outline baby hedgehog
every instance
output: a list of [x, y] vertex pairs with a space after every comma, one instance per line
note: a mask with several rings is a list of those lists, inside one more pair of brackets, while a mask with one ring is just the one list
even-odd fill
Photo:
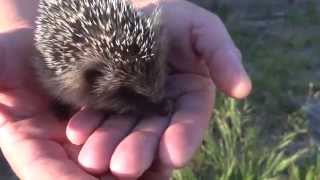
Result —
[[56, 99], [77, 108], [84, 106], [97, 110], [121, 114], [143, 112], [162, 112], [167, 111], [167, 101], [164, 97], [164, 85], [167, 73], [166, 52], [166, 42], [160, 20], [161, 11], [158, 7], [149, 17], [136, 10], [130, 4], [122, 0], [40, 0], [38, 18], [36, 22], [35, 39], [36, 54], [33, 60], [36, 73], [45, 89]]

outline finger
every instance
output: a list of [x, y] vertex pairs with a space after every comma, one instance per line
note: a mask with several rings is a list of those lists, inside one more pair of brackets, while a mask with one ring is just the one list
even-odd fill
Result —
[[193, 16], [192, 23], [193, 24], [192, 31], [192, 38], [195, 51], [207, 62], [211, 76], [217, 87], [229, 95], [236, 98], [244, 98], [250, 93], [251, 89], [251, 82], [241, 62], [241, 54], [239, 50], [235, 45], [220, 18], [213, 14], [203, 9], [198, 8], [199, 10], [197, 14]]
[[[198, 78], [198, 83], [190, 83], [193, 81], [185, 81], [185, 76], [182, 76], [181, 81], [177, 81], [176, 84], [179, 87], [185, 87], [185, 89], [181, 89], [181, 95], [178, 99], [176, 103], [176, 110], [172, 118], [171, 122], [169, 126], [164, 133], [160, 142], [159, 153], [160, 158], [161, 162], [168, 167], [175, 168], [179, 168], [184, 166], [192, 157], [199, 146], [201, 142], [203, 137], [203, 133], [207, 127], [212, 113], [214, 101], [214, 89], [213, 85], [208, 84], [207, 80], [202, 80], [203, 84], [199, 83], [200, 79]], [[187, 84], [192, 84], [193, 90], [187, 88]]]
[[[63, 147], [67, 152], [68, 156], [72, 159], [73, 162], [77, 162], [79, 153], [81, 149], [81, 148], [82, 147], [78, 146], [68, 143], [67, 143], [63, 145]], [[108, 173], [104, 174], [101, 178], [100, 176], [100, 180], [116, 180], [116, 178], [110, 174]]]
[[73, 144], [78, 145], [82, 145], [94, 130], [98, 127], [100, 123], [103, 119], [104, 115], [103, 113], [91, 110], [85, 108], [83, 109], [82, 109], [73, 116], [70, 120], [67, 126], [66, 133], [68, 138]]
[[151, 165], [153, 161], [155, 153], [156, 153], [160, 138], [164, 130], [167, 126], [170, 118], [164, 117], [150, 117], [142, 119], [132, 132], [118, 145], [115, 151], [112, 156], [111, 161], [110, 168], [113, 174], [121, 178], [137, 178], [141, 176]]
[[81, 165], [88, 171], [95, 174], [102, 174], [106, 172], [109, 168], [110, 160], [113, 152], [116, 147], [120, 142], [130, 131], [133, 127], [135, 123], [135, 119], [131, 117], [121, 116], [111, 116], [97, 129], [91, 135], [86, 142], [82, 148], [80, 152], [78, 160]]

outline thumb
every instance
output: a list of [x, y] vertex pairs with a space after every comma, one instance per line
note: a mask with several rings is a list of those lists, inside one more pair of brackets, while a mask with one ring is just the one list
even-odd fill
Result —
[[194, 46], [195, 50], [206, 62], [210, 71], [211, 76], [213, 80], [217, 87], [228, 95], [237, 98], [244, 98], [250, 93], [251, 89], [251, 82], [249, 77], [242, 64], [241, 59], [241, 54], [229, 34], [225, 26], [219, 17], [205, 10], [201, 9], [198, 12], [197, 16], [194, 16], [193, 21], [193, 28], [192, 35], [194, 42]]

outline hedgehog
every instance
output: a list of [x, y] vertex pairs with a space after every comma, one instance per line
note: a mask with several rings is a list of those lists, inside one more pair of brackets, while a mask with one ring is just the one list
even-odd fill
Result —
[[168, 72], [167, 60], [167, 41], [161, 21], [161, 8], [157, 7], [150, 15], [146, 15], [141, 11], [134, 9], [133, 5], [126, 1], [122, 0], [40, 0], [34, 38], [35, 42], [35, 52], [33, 58], [33, 65], [40, 82], [51, 97], [60, 102], [76, 108], [87, 107], [91, 109], [118, 114], [137, 113], [169, 113], [170, 104], [165, 97], [164, 87]]

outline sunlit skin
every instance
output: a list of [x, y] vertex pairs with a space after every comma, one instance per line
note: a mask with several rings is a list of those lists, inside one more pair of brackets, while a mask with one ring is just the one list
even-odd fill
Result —
[[[25, 13], [28, 8], [30, 13], [36, 6], [35, 0], [26, 5], [23, 0], [0, 0], [0, 125], [0, 146], [6, 158], [17, 175], [22, 179], [60, 179], [64, 180], [83, 179], [87, 180], [102, 179], [138, 179], [169, 179], [173, 169], [182, 167], [188, 163], [201, 143], [204, 132], [208, 125], [214, 105], [215, 87], [230, 96], [240, 99], [245, 98], [251, 91], [251, 82], [241, 63], [241, 56], [240, 52], [231, 39], [220, 19], [215, 15], [197, 6], [183, 0], [169, 0], [161, 1], [164, 6], [164, 25], [167, 29], [172, 46], [169, 53], [169, 61], [175, 72], [168, 78], [167, 95], [175, 99], [176, 108], [171, 118], [156, 116], [136, 122], [136, 117], [128, 116], [110, 116], [106, 120], [102, 114], [88, 110], [84, 107], [73, 115], [71, 119], [62, 120], [57, 118], [49, 111], [47, 96], [39, 87], [31, 71], [29, 60], [32, 48], [32, 25], [34, 15]], [[137, 8], [145, 8], [148, 12], [151, 0], [139, 1], [133, 1]]]

